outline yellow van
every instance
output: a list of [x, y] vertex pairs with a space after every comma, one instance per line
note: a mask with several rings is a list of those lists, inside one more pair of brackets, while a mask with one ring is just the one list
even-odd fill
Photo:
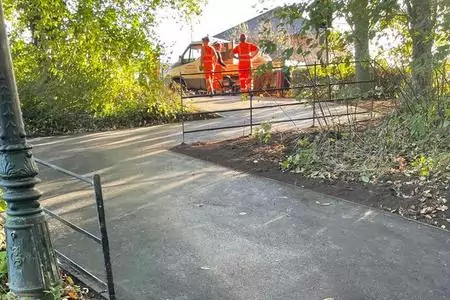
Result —
[[[203, 72], [200, 69], [200, 60], [202, 44], [202, 41], [197, 41], [190, 44], [179, 58], [178, 62], [172, 65], [168, 73], [169, 78], [178, 83], [188, 90], [198, 92], [207, 90]], [[223, 72], [224, 79], [223, 86], [228, 87], [230, 91], [236, 91], [239, 86], [238, 60], [233, 57], [232, 51], [235, 45], [233, 42], [222, 40], [212, 38], [211, 43], [220, 42], [223, 44], [223, 52], [221, 52], [222, 58], [226, 66]], [[254, 69], [270, 61], [270, 57], [258, 54], [252, 61]]]

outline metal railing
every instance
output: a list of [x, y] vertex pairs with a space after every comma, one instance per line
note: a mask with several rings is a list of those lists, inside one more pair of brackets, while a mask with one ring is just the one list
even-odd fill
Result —
[[99, 237], [60, 216], [46, 208], [42, 208], [45, 213], [50, 217], [58, 221], [90, 239], [102, 246], [102, 250], [104, 262], [106, 278], [106, 283], [90, 272], [85, 268], [70, 258], [55, 249], [55, 253], [73, 268], [87, 276], [102, 286], [104, 290], [101, 292], [108, 292], [109, 300], [116, 300], [114, 283], [107, 229], [101, 180], [100, 176], [96, 174], [91, 178], [80, 175], [40, 159], [35, 158], [35, 161], [39, 164], [69, 176], [93, 187], [95, 198], [97, 212], [100, 232], [101, 236]]
[[[349, 102], [355, 100], [361, 99], [362, 95], [350, 97], [333, 98], [332, 93], [333, 86], [367, 84], [371, 84], [371, 89], [374, 90], [377, 82], [375, 64], [371, 61], [360, 61], [370, 66], [373, 77], [369, 80], [332, 80], [330, 75], [327, 70], [327, 76], [323, 77], [319, 77], [318, 72], [318, 68], [327, 68], [344, 64], [355, 64], [356, 60], [349, 62], [338, 62], [326, 64], [317, 63], [304, 65], [289, 69], [300, 70], [305, 68], [310, 76], [307, 81], [307, 84], [299, 85], [290, 85], [286, 87], [277, 88], [253, 89], [247, 92], [235, 92], [215, 94], [211, 96], [211, 101], [216, 101], [214, 97], [219, 96], [236, 95], [240, 95], [244, 94], [248, 95], [248, 107], [242, 108], [237, 108], [223, 109], [211, 111], [187, 112], [185, 99], [205, 98], [204, 94], [194, 94], [184, 93], [183, 88], [180, 88], [181, 105], [183, 112], [181, 119], [183, 144], [185, 141], [185, 134], [228, 129], [244, 128], [249, 127], [251, 135], [255, 126], [259, 126], [264, 122], [254, 122], [254, 111], [273, 108], [280, 108], [304, 105], [305, 103], [299, 101], [292, 103], [279, 103], [260, 106], [254, 106], [254, 96], [264, 93], [283, 92], [305, 90], [311, 90], [313, 97], [309, 99], [313, 109], [312, 116], [308, 117], [294, 118], [290, 118], [278, 120], [271, 120], [270, 123], [283, 123], [312, 120], [314, 127], [318, 120], [330, 118], [338, 118], [348, 116], [355, 116], [365, 114], [370, 114], [370, 119], [373, 118], [374, 97], [371, 97], [371, 107], [370, 111], [349, 111]], [[233, 124], [209, 128], [205, 128], [186, 130], [185, 122], [188, 118], [205, 114], [217, 114], [235, 112], [248, 111], [249, 122], [237, 125]], [[334, 114], [321, 111], [321, 115], [316, 112], [316, 104], [322, 111], [321, 104], [330, 102], [345, 102], [347, 108], [347, 112]], [[190, 73], [186, 74], [180, 74], [180, 83], [191, 76], [205, 74], [203, 73]], [[327, 88], [327, 97], [318, 97], [318, 91], [321, 88]], [[269, 72], [283, 72], [283, 68], [271, 68]], [[234, 73], [238, 71], [225, 71], [221, 74]], [[259, 70], [252, 70], [252, 75]], [[202, 102], [210, 102], [206, 100]]]

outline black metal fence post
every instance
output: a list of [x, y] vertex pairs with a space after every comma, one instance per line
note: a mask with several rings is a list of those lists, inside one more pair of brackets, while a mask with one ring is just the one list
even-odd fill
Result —
[[253, 90], [250, 90], [250, 100], [249, 98], [250, 105], [249, 103], [250, 107], [249, 111], [250, 115], [250, 135], [254, 134], [253, 133]]
[[182, 84], [183, 78], [182, 79], [182, 75], [180, 72], [180, 88], [181, 114], [182, 132], [182, 144], [185, 144], [185, 112], [183, 96]]
[[370, 121], [370, 125], [372, 125], [374, 109], [374, 97], [378, 96], [374, 93], [376, 93], [377, 81], [377, 72], [375, 63], [377, 62], [373, 61], [371, 64], [372, 66], [373, 76], [372, 81], [373, 79], [372, 90], [371, 104]]
[[313, 92], [313, 127], [315, 127], [315, 122], [316, 110], [316, 106], [317, 88], [317, 63], [314, 63], [314, 70], [313, 87], [314, 85]]
[[325, 30], [325, 39], [326, 49], [325, 47], [326, 53], [326, 65], [325, 69], [327, 74], [328, 94], [328, 99], [331, 103], [332, 97], [332, 92], [331, 79], [329, 70], [330, 68], [330, 61], [329, 63], [330, 58], [329, 51], [329, 30], [330, 24], [327, 24], [327, 28]]
[[103, 252], [107, 281], [108, 292], [109, 296], [109, 300], [116, 300], [113, 276], [112, 266], [111, 262], [110, 253], [109, 243], [106, 225], [106, 219], [105, 215], [102, 189], [100, 176], [97, 173], [93, 178], [95, 195], [100, 228]]

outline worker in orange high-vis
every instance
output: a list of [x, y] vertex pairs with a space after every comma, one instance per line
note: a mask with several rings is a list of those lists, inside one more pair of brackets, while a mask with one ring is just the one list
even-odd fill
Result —
[[223, 80], [223, 73], [221, 72], [225, 71], [226, 64], [224, 63], [222, 58], [221, 53], [223, 50], [223, 44], [219, 42], [217, 42], [213, 44], [213, 45], [217, 55], [217, 61], [215, 66], [213, 87], [215, 92], [218, 92], [223, 93], [223, 88], [222, 84]]
[[206, 84], [207, 91], [211, 96], [214, 95], [213, 78], [214, 71], [217, 60], [217, 55], [215, 49], [209, 45], [209, 37], [204, 37], [202, 40], [203, 44], [201, 50], [201, 54], [200, 61], [201, 67], [204, 73]]
[[246, 92], [250, 90], [252, 85], [251, 72], [252, 65], [251, 61], [259, 52], [259, 48], [254, 44], [246, 42], [247, 38], [245, 34], [240, 34], [240, 41], [239, 45], [234, 48], [233, 51], [234, 56], [239, 59], [239, 65], [238, 63], [240, 83], [241, 92]]

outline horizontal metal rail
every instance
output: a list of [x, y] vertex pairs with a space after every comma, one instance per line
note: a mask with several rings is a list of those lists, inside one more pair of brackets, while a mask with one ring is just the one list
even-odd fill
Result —
[[49, 210], [45, 208], [42, 208], [44, 212], [53, 218], [56, 219], [62, 223], [76, 231], [85, 235], [92, 240], [98, 243], [98, 244], [102, 244], [101, 238], [98, 237], [89, 232], [82, 228], [61, 217]]
[[[283, 88], [275, 88], [255, 90], [251, 90], [250, 92], [244, 93], [241, 92], [237, 93], [233, 93], [236, 94], [247, 94], [252, 93], [253, 95], [262, 93], [267, 92], [275, 92], [280, 91], [297, 90], [306, 89], [319, 88], [333, 86], [350, 84], [373, 83], [375, 83], [375, 80], [367, 80], [363, 81], [354, 81], [334, 82], [323, 84], [315, 84], [298, 86], [294, 86]], [[208, 95], [204, 95], [198, 94], [200, 95], [190, 95], [182, 96], [182, 99], [190, 99], [208, 97]], [[229, 93], [223, 93], [219, 94], [214, 94], [214, 96], [228, 96], [231, 94]]]
[[106, 218], [104, 208], [104, 202], [102, 192], [102, 187], [100, 177], [98, 174], [94, 174], [93, 179], [88, 178], [52, 164], [42, 160], [35, 158], [35, 161], [40, 164], [45, 166], [93, 186], [97, 208], [97, 212], [101, 236], [100, 238], [78, 226], [54, 213], [46, 208], [42, 208], [44, 212], [69, 227], [93, 240], [102, 246], [102, 250], [104, 261], [106, 277], [107, 277], [107, 283], [103, 282], [80, 265], [75, 262], [61, 253], [55, 250], [55, 252], [69, 262], [72, 267], [87, 275], [96, 281], [106, 286], [110, 300], [116, 300], [114, 283], [109, 244], [106, 225]]
[[[365, 112], [343, 113], [344, 114], [330, 115], [320, 116], [300, 118], [282, 120], [278, 120], [270, 121], [271, 124], [284, 123], [300, 121], [304, 121], [316, 119], [332, 118], [350, 116], [365, 114], [369, 114], [372, 112], [368, 111], [363, 111]], [[257, 126], [261, 125], [265, 122], [259, 122], [255, 123], [238, 125], [235, 125], [219, 127], [208, 128], [192, 130], [184, 131], [184, 133], [194, 133], [199, 132], [219, 130], [228, 129], [242, 128], [246, 127]]]
[[[347, 62], [330, 62], [325, 64], [325, 63], [321, 64], [321, 63], [308, 64], [286, 67], [288, 66], [274, 67], [270, 67], [267, 71], [287, 70], [292, 69], [303, 69], [312, 67], [319, 67], [326, 68], [328, 64], [328, 66], [333, 65], [333, 66], [338, 65], [350, 65], [358, 63], [368, 63], [372, 64], [374, 62], [370, 61], [351, 61]], [[207, 72], [210, 73], [217, 73], [228, 74], [235, 73], [241, 71], [248, 71], [248, 67], [247, 69], [241, 69], [227, 70], [219, 72]], [[206, 72], [202, 71], [204, 72], [186, 73], [180, 73], [180, 77], [183, 77], [195, 75], [202, 75]], [[264, 69], [254, 68], [250, 70], [253, 71], [264, 71]]]
[[[246, 111], [250, 110], [250, 109], [251, 108], [248, 107], [244, 108], [240, 108], [224, 110], [210, 111], [199, 112], [195, 112], [184, 114], [185, 117], [200, 115], [204, 114], [223, 113], [231, 112]], [[302, 102], [297, 102], [295, 103], [283, 103], [271, 105], [258, 106], [254, 106], [253, 105], [252, 110], [265, 109], [283, 107], [291, 106], [304, 105], [308, 103]], [[349, 98], [341, 98], [329, 100], [319, 101], [314, 102], [316, 103], [334, 102], [349, 101], [358, 99], [361, 97], [353, 97]]]
[[57, 171], [65, 174], [72, 177], [89, 184], [93, 186], [94, 184], [93, 180], [85, 176], [81, 175], [78, 174], [65, 169], [52, 164], [42, 160], [35, 158], [34, 160], [38, 163], [42, 165], [46, 166]]
[[[200, 132], [250, 127], [250, 135], [254, 126], [264, 124], [260, 121], [253, 124], [253, 110], [260, 110], [274, 108], [279, 108], [283, 111], [283, 107], [302, 105], [306, 102], [288, 103], [271, 103], [254, 106], [254, 97], [265, 93], [280, 92], [284, 92], [292, 90], [310, 90], [312, 93], [312, 103], [313, 112], [311, 117], [291, 118], [280, 120], [281, 119], [269, 121], [273, 124], [312, 120], [313, 126], [315, 126], [315, 119], [323, 119], [327, 124], [327, 118], [334, 118], [347, 117], [359, 115], [369, 115], [372, 121], [373, 115], [374, 98], [366, 99], [371, 101], [371, 110], [356, 111], [349, 111], [349, 101], [368, 98], [361, 95], [352, 97], [340, 98], [333, 98], [333, 86], [341, 86], [368, 83], [374, 88], [378, 82], [375, 73], [375, 77], [368, 80], [363, 80], [345, 79], [339, 76], [339, 72], [327, 71], [319, 77], [316, 71], [336, 65], [347, 65], [359, 63], [365, 63], [374, 68], [373, 61], [360, 61], [356, 60], [352, 61], [308, 64], [297, 66], [269, 68], [267, 71], [274, 71], [282, 69], [283, 73], [289, 72], [302, 69], [307, 71], [304, 75], [304, 84], [297, 85], [293, 85], [292, 81], [288, 81], [288, 84], [278, 88], [265, 88], [256, 90], [244, 91], [233, 91], [225, 93], [209, 95], [204, 95], [188, 94], [185, 90], [180, 89], [181, 104], [183, 109], [185, 104], [184, 99], [204, 98], [201, 100], [192, 102], [198, 105], [204, 102], [215, 102], [226, 99], [213, 99], [217, 96], [246, 95], [249, 99], [249, 106], [245, 108], [234, 108], [211, 111], [207, 111], [188, 113], [185, 111], [181, 118], [182, 136], [182, 143], [185, 143], [185, 134]], [[248, 124], [242, 124], [190, 130], [185, 130], [185, 124], [186, 118], [202, 114], [208, 113], [212, 114], [217, 113], [238, 112], [240, 111], [249, 111], [249, 120]], [[322, 107], [319, 107], [323, 115], [316, 115], [316, 103], [341, 103], [346, 101], [347, 112], [343, 113], [324, 115]], [[198, 73], [180, 74], [180, 79], [187, 76], [197, 74], [205, 74], [200, 72]], [[264, 68], [257, 68], [250, 71], [255, 71], [264, 73]], [[206, 96], [210, 96], [210, 100], [206, 100]], [[354, 122], [358, 122], [355, 117]]]
[[102, 293], [107, 291], [106, 286], [107, 288], [107, 284], [104, 281], [100, 279], [96, 276], [87, 270], [71, 259], [60, 252], [56, 250], [55, 251], [56, 255], [67, 261], [70, 265], [71, 267], [76, 269], [85, 275], [86, 275], [101, 285], [103, 290], [100, 292]]

